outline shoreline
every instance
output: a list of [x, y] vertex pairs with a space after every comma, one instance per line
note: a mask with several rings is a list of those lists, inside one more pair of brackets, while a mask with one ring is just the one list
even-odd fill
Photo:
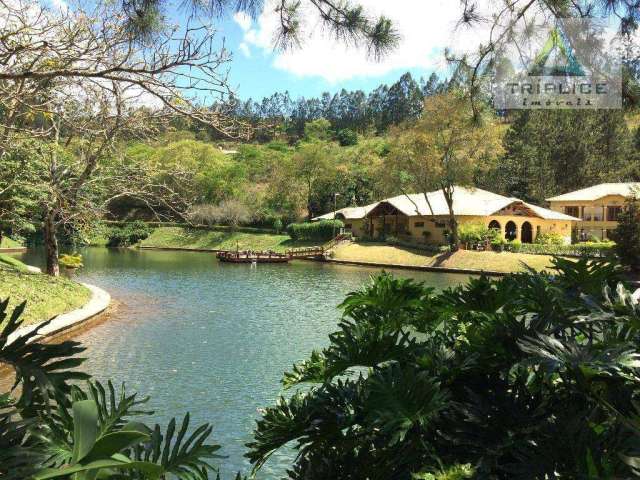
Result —
[[[295, 260], [319, 262], [317, 263], [329, 263], [356, 266], [361, 266], [371, 268], [384, 268], [419, 271], [426, 271], [438, 273], [446, 273], [470, 275], [505, 276], [510, 272], [504, 272], [446, 267], [425, 266], [402, 264], [381, 263], [347, 260], [308, 258], [299, 258]], [[180, 247], [165, 247], [143, 246], [136, 247], [141, 250], [172, 251], [216, 253], [223, 250], [209, 249], [200, 249]]]
[[[34, 340], [38, 341], [50, 338], [76, 328], [82, 325], [89, 320], [104, 312], [111, 303], [111, 295], [106, 291], [96, 286], [81, 282], [81, 284], [90, 290], [92, 295], [88, 302], [80, 308], [71, 311], [57, 316], [52, 320], [50, 324], [42, 328]], [[45, 320], [40, 322], [18, 328], [15, 332], [8, 337], [7, 344], [11, 343], [36, 329], [48, 320]]]

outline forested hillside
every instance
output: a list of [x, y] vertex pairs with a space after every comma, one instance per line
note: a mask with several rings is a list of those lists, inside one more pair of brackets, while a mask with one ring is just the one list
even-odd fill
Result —
[[[205, 128], [186, 122], [172, 122], [150, 138], [122, 140], [97, 175], [103, 182], [99, 190], [90, 184], [83, 191], [82, 204], [66, 228], [71, 234], [90, 230], [93, 223], [101, 218], [192, 221], [200, 223], [281, 227], [292, 221], [311, 218], [337, 207], [360, 205], [401, 193], [399, 180], [403, 173], [392, 152], [397, 134], [415, 125], [423, 112], [424, 99], [454, 89], [457, 80], [441, 80], [433, 74], [428, 80], [415, 81], [408, 72], [391, 86], [382, 85], [370, 93], [341, 91], [333, 96], [327, 93], [320, 98], [292, 100], [285, 91], [259, 101], [237, 102], [236, 113], [239, 120], [252, 123], [252, 139], [222, 141]], [[550, 196], [606, 181], [640, 180], [640, 132], [636, 109], [576, 111], [547, 110], [514, 112], [493, 112], [492, 137], [497, 136], [502, 147], [473, 166], [472, 183], [479, 187], [541, 204]], [[3, 229], [17, 235], [26, 235], [37, 230], [42, 220], [42, 206], [53, 181], [46, 175], [48, 158], [42, 143], [34, 140], [8, 152], [0, 178], [0, 191], [10, 185], [11, 196], [0, 196], [0, 221]], [[78, 167], [73, 159], [81, 146], [72, 140], [56, 160], [72, 171]], [[59, 195], [64, 195], [66, 186], [61, 183]]]

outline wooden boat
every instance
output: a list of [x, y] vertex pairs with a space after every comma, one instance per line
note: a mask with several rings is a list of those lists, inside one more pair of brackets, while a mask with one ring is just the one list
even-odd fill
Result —
[[235, 251], [222, 251], [215, 254], [219, 261], [230, 263], [288, 263], [291, 257], [288, 255], [272, 252], [257, 252]]

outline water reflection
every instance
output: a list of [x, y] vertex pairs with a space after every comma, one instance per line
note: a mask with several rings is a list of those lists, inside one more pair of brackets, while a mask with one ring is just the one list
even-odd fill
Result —
[[[219, 264], [212, 254], [156, 251], [95, 249], [82, 251], [85, 267], [76, 274], [79, 280], [92, 283], [108, 290], [118, 303], [108, 320], [80, 334], [77, 338], [87, 346], [88, 359], [83, 368], [100, 379], [113, 379], [116, 383], [126, 380], [127, 388], [151, 396], [150, 405], [155, 412], [153, 420], [165, 424], [173, 416], [190, 410], [194, 423], [211, 422], [214, 426], [214, 440], [223, 446], [223, 454], [229, 456], [221, 463], [222, 478], [232, 478], [232, 473], [241, 470], [248, 472], [249, 464], [242, 456], [254, 425], [258, 408], [271, 404], [281, 392], [280, 377], [295, 362], [304, 359], [311, 350], [326, 345], [328, 334], [334, 330], [339, 314], [336, 307], [348, 292], [360, 287], [376, 270], [296, 261], [289, 265], [260, 265], [253, 269], [248, 265]], [[397, 275], [414, 277], [437, 287], [442, 287], [463, 281], [465, 277], [436, 273], [399, 271]], [[259, 478], [279, 478], [290, 461], [290, 452], [273, 456]], [[23, 261], [42, 267], [43, 258], [39, 251], [22, 254]]]

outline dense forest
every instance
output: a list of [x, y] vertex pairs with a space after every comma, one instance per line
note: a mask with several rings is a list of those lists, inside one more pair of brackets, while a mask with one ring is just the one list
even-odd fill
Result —
[[[72, 233], [85, 232], [100, 218], [186, 221], [214, 224], [243, 224], [270, 228], [331, 211], [335, 200], [338, 207], [362, 205], [400, 193], [398, 178], [401, 172], [392, 149], [399, 132], [419, 123], [425, 99], [456, 88], [456, 79], [441, 79], [434, 75], [416, 82], [409, 72], [392, 85], [381, 85], [366, 96], [363, 91], [323, 94], [321, 98], [292, 100], [285, 91], [259, 101], [236, 102], [235, 113], [239, 121], [251, 122], [253, 138], [240, 141], [220, 140], [205, 127], [183, 120], [162, 126], [154, 136], [141, 139], [124, 137], [100, 170], [101, 189], [89, 188], [64, 229]], [[493, 111], [493, 130], [502, 145], [494, 154], [473, 165], [472, 185], [541, 204], [550, 196], [606, 181], [631, 181], [640, 179], [640, 128], [635, 108], [620, 110], [545, 110], [502, 113]], [[43, 145], [36, 140], [8, 152], [0, 179], [0, 191], [10, 186], [11, 195], [0, 196], [0, 221], [4, 230], [24, 237], [37, 230], [42, 220], [42, 202], [51, 186], [46, 167], [49, 157], [42, 154]], [[57, 161], [78, 169], [72, 159], [82, 148], [72, 140]], [[58, 185], [61, 197], [66, 186]]]

